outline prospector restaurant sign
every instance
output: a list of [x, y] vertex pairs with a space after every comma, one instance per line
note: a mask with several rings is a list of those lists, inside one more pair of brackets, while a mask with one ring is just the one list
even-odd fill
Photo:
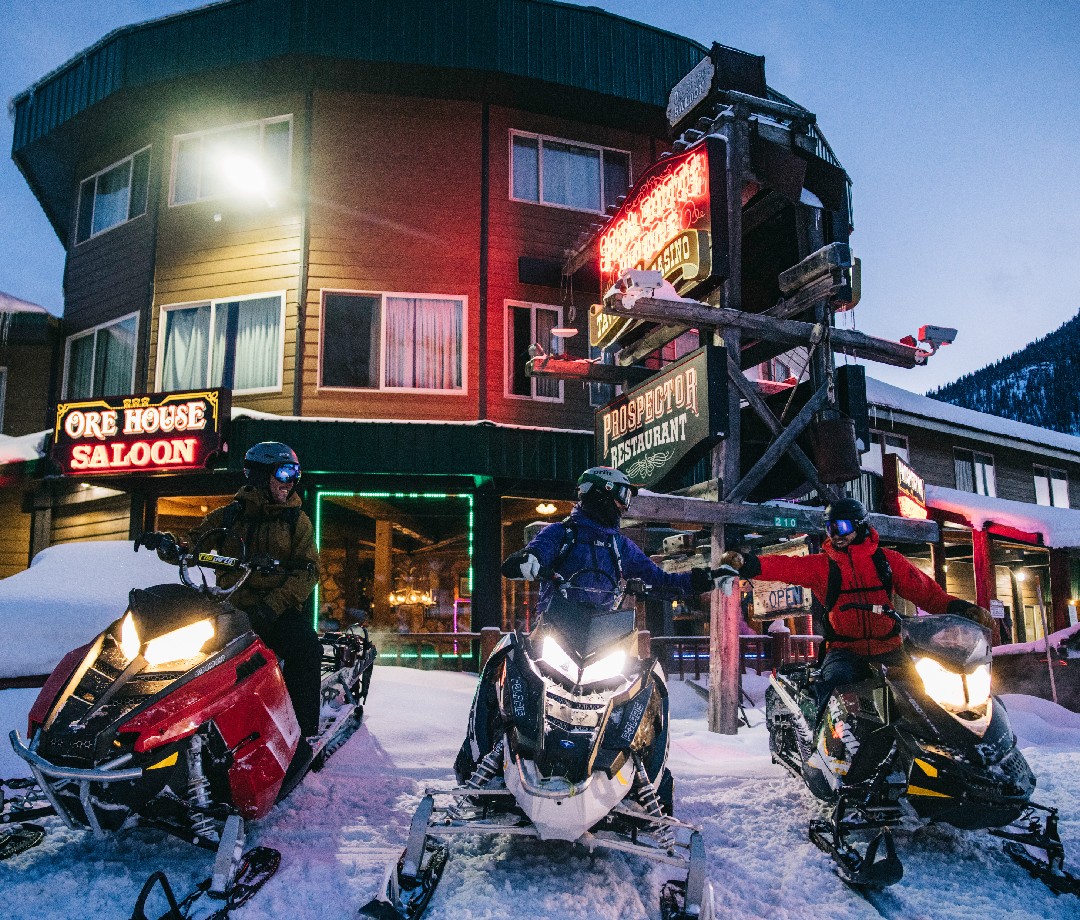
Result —
[[727, 418], [726, 350], [718, 346], [705, 346], [668, 366], [648, 380], [597, 411], [595, 418], [596, 453], [599, 464], [621, 469], [632, 482], [647, 486], [657, 484], [699, 448], [710, 446], [725, 435]]
[[83, 477], [102, 474], [143, 473], [200, 469], [206, 467], [213, 455], [223, 448], [224, 424], [229, 416], [230, 390], [195, 391], [104, 398], [91, 401], [58, 404], [52, 456], [64, 474]]
[[625, 201], [611, 218], [598, 237], [602, 290], [607, 290], [627, 269], [643, 269], [661, 272], [683, 297], [727, 275], [727, 239], [726, 144], [723, 138], [710, 136], [684, 152], [661, 159], [642, 175]]

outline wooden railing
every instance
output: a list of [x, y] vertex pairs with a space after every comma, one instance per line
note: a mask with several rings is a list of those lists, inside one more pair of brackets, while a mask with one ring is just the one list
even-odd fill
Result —
[[[497, 627], [486, 627], [481, 632], [380, 634], [372, 636], [379, 650], [379, 663], [404, 665], [429, 669], [474, 670], [486, 660], [503, 634]], [[740, 671], [772, 671], [784, 664], [812, 662], [816, 657], [816, 648], [822, 637], [771, 633], [773, 634], [740, 636]], [[709, 671], [709, 637], [652, 636], [647, 632], [640, 632], [640, 653], [644, 658], [655, 653], [669, 676], [700, 678]]]

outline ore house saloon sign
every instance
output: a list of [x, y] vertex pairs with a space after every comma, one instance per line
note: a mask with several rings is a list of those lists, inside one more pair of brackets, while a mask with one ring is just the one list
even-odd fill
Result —
[[699, 349], [666, 367], [648, 380], [597, 411], [595, 418], [596, 451], [600, 464], [619, 468], [635, 483], [646, 486], [657, 484], [671, 473], [696, 458], [699, 451], [715, 444], [726, 432], [727, 406], [726, 379], [726, 352], [722, 347], [709, 345]]
[[229, 415], [230, 395], [228, 389], [112, 397], [82, 402], [58, 404], [52, 456], [65, 475], [87, 476], [101, 474], [165, 472], [206, 468], [211, 459], [223, 446], [223, 422]]

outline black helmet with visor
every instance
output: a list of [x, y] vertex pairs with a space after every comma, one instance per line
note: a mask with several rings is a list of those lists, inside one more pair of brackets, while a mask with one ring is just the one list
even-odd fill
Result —
[[825, 527], [829, 537], [843, 537], [854, 533], [857, 541], [861, 541], [869, 534], [869, 514], [863, 504], [857, 499], [846, 497], [830, 503], [825, 510]]

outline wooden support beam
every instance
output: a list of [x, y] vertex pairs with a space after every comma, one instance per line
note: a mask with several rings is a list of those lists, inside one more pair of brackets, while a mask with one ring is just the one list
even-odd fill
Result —
[[[774, 436], [778, 436], [783, 429], [782, 425], [761, 397], [753, 384], [744, 374], [729, 353], [728, 358], [728, 373], [730, 381], [747, 401], [751, 409], [764, 421]], [[788, 447], [787, 451], [801, 471], [822, 496], [831, 499], [835, 497], [835, 491], [820, 481], [816, 467], [799, 445], [793, 443]]]
[[526, 365], [526, 377], [566, 379], [611, 384], [634, 385], [643, 381], [656, 373], [656, 371], [636, 366], [622, 366], [605, 364], [587, 359], [564, 358], [559, 356], [529, 359]]
[[680, 325], [662, 325], [648, 331], [641, 339], [617, 351], [614, 357], [616, 364], [622, 366], [635, 364], [656, 350], [662, 347], [684, 333], [688, 327]]
[[794, 444], [795, 440], [806, 428], [812, 420], [813, 414], [821, 409], [828, 400], [828, 387], [824, 385], [819, 388], [791, 422], [781, 431], [754, 465], [735, 485], [725, 496], [726, 500], [734, 502], [742, 501], [764, 478], [780, 459]]
[[[709, 307], [695, 302], [659, 300], [651, 298], [638, 298], [629, 309], [622, 309], [618, 298], [613, 298], [603, 306], [603, 312], [618, 316], [629, 316], [660, 323], [674, 323], [701, 328], [735, 328], [758, 338], [795, 345], [809, 345], [821, 336], [821, 329], [815, 324], [783, 319], [721, 307]], [[910, 368], [924, 362], [925, 354], [914, 347], [873, 337], [854, 330], [830, 328], [829, 333], [833, 351], [896, 366]]]
[[[700, 525], [730, 524], [760, 529], [782, 529], [794, 533], [800, 532], [819, 533], [823, 531], [823, 509], [819, 508], [704, 501], [705, 500], [642, 491], [634, 498], [631, 511], [623, 525], [629, 527], [632, 521], [674, 522]], [[915, 520], [871, 513], [871, 524], [883, 539], [897, 542], [934, 543], [941, 533], [937, 522], [930, 520]]]

